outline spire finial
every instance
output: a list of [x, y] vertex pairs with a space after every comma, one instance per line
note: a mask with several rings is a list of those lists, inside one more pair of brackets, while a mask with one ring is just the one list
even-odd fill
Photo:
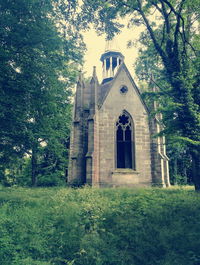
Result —
[[93, 75], [92, 75], [95, 79], [97, 77], [96, 72], [96, 66], [93, 66]]
[[78, 78], [78, 82], [82, 82], [83, 80], [83, 76], [81, 68], [79, 71]]

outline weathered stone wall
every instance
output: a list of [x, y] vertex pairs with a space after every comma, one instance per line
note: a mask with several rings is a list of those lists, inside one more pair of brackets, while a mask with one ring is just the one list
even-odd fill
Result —
[[[151, 185], [152, 180], [151, 171], [150, 142], [150, 134], [148, 120], [148, 113], [138, 94], [125, 69], [126, 68], [122, 68], [115, 80], [104, 102], [99, 111], [99, 180], [101, 186], [120, 185]], [[116, 122], [118, 118], [122, 113], [125, 109], [131, 116], [133, 120], [135, 129], [135, 148], [136, 172], [132, 170], [128, 169], [129, 172], [122, 172], [116, 171], [116, 141], [115, 137], [116, 129]], [[128, 91], [125, 95], [120, 93], [120, 88], [124, 85], [128, 86]], [[119, 178], [118, 185], [117, 182], [117, 178]]]

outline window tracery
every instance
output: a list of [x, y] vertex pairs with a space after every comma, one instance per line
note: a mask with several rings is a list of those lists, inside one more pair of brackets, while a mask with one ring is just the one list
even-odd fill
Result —
[[129, 113], [123, 112], [119, 117], [116, 123], [116, 150], [117, 154], [116, 155], [116, 164], [117, 168], [131, 168], [135, 169], [135, 161], [133, 135], [133, 127], [130, 115], [127, 114]]

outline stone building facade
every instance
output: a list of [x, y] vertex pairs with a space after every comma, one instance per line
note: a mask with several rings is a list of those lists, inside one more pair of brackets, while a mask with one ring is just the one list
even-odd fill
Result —
[[[103, 82], [99, 84], [94, 66], [93, 75], [89, 84], [84, 83], [82, 74], [80, 74], [76, 89], [70, 147], [70, 152], [68, 178], [69, 184], [88, 184], [99, 187], [136, 186], [144, 186], [157, 185], [163, 187], [170, 186], [169, 177], [168, 160], [165, 149], [165, 137], [152, 137], [162, 129], [159, 121], [160, 117], [150, 118], [150, 111], [141, 97], [140, 93], [124, 62], [124, 57], [119, 51], [108, 49], [101, 57], [103, 69]], [[156, 109], [156, 101], [152, 107], [152, 109]]]

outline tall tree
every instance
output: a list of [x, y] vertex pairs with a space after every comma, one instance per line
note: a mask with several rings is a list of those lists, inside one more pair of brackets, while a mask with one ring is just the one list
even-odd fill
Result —
[[[169, 92], [171, 88], [166, 79], [165, 69], [163, 69], [161, 61], [154, 48], [151, 42], [149, 42], [149, 38], [145, 38], [145, 40], [143, 35], [143, 41], [145, 48], [139, 50], [139, 55], [136, 62], [136, 66], [135, 70], [138, 77], [139, 86], [143, 96], [146, 102], [149, 106], [150, 109], [154, 100], [156, 100], [159, 104], [158, 112], [162, 111], [163, 125], [166, 127], [169, 119], [171, 119], [168, 114], [172, 112], [172, 108], [176, 112], [176, 107], [171, 97]], [[182, 141], [173, 138], [172, 132], [174, 134], [173, 130], [170, 130], [170, 136], [169, 133], [166, 135], [167, 149], [167, 153], [170, 160], [169, 166], [170, 172], [170, 180], [172, 184], [191, 184], [191, 158], [188, 151], [188, 146]], [[155, 110], [152, 115], [156, 114]], [[152, 91], [152, 85], [154, 89]]]
[[[168, 108], [165, 113], [166, 118], [166, 129], [162, 132], [169, 135], [178, 140], [184, 141], [188, 145], [193, 163], [193, 178], [196, 190], [200, 190], [200, 108], [199, 65], [199, 38], [197, 29], [199, 21], [200, 9], [199, 0], [180, 0], [176, 1], [172, 0], [150, 0], [146, 1], [136, 0], [99, 0], [94, 3], [90, 0], [85, 0], [82, 8], [84, 17], [95, 24], [98, 32], [106, 31], [110, 39], [114, 34], [118, 33], [123, 25], [118, 22], [119, 17], [124, 17], [128, 15], [132, 24], [137, 25], [145, 25], [147, 31], [146, 35], [151, 40], [154, 50], [159, 57], [163, 67], [166, 80], [169, 85], [168, 93], [170, 98], [173, 103], [173, 108]], [[156, 20], [151, 17], [156, 14], [159, 18]]]
[[9, 168], [9, 163], [13, 163], [15, 157], [23, 157], [26, 153], [31, 157], [32, 173], [32, 185], [36, 185], [39, 168], [38, 162], [40, 157], [45, 155], [43, 153], [51, 150], [56, 156], [64, 155], [65, 141], [69, 134], [69, 118], [71, 89], [76, 77], [77, 65], [82, 61], [82, 53], [84, 48], [80, 34], [78, 32], [78, 23], [75, 15], [76, 5], [76, 1], [50, 0], [0, 0], [0, 56], [1, 60], [0, 69], [0, 89], [1, 93], [0, 102], [0, 154], [1, 170], [2, 176], [5, 172], [5, 168]]

